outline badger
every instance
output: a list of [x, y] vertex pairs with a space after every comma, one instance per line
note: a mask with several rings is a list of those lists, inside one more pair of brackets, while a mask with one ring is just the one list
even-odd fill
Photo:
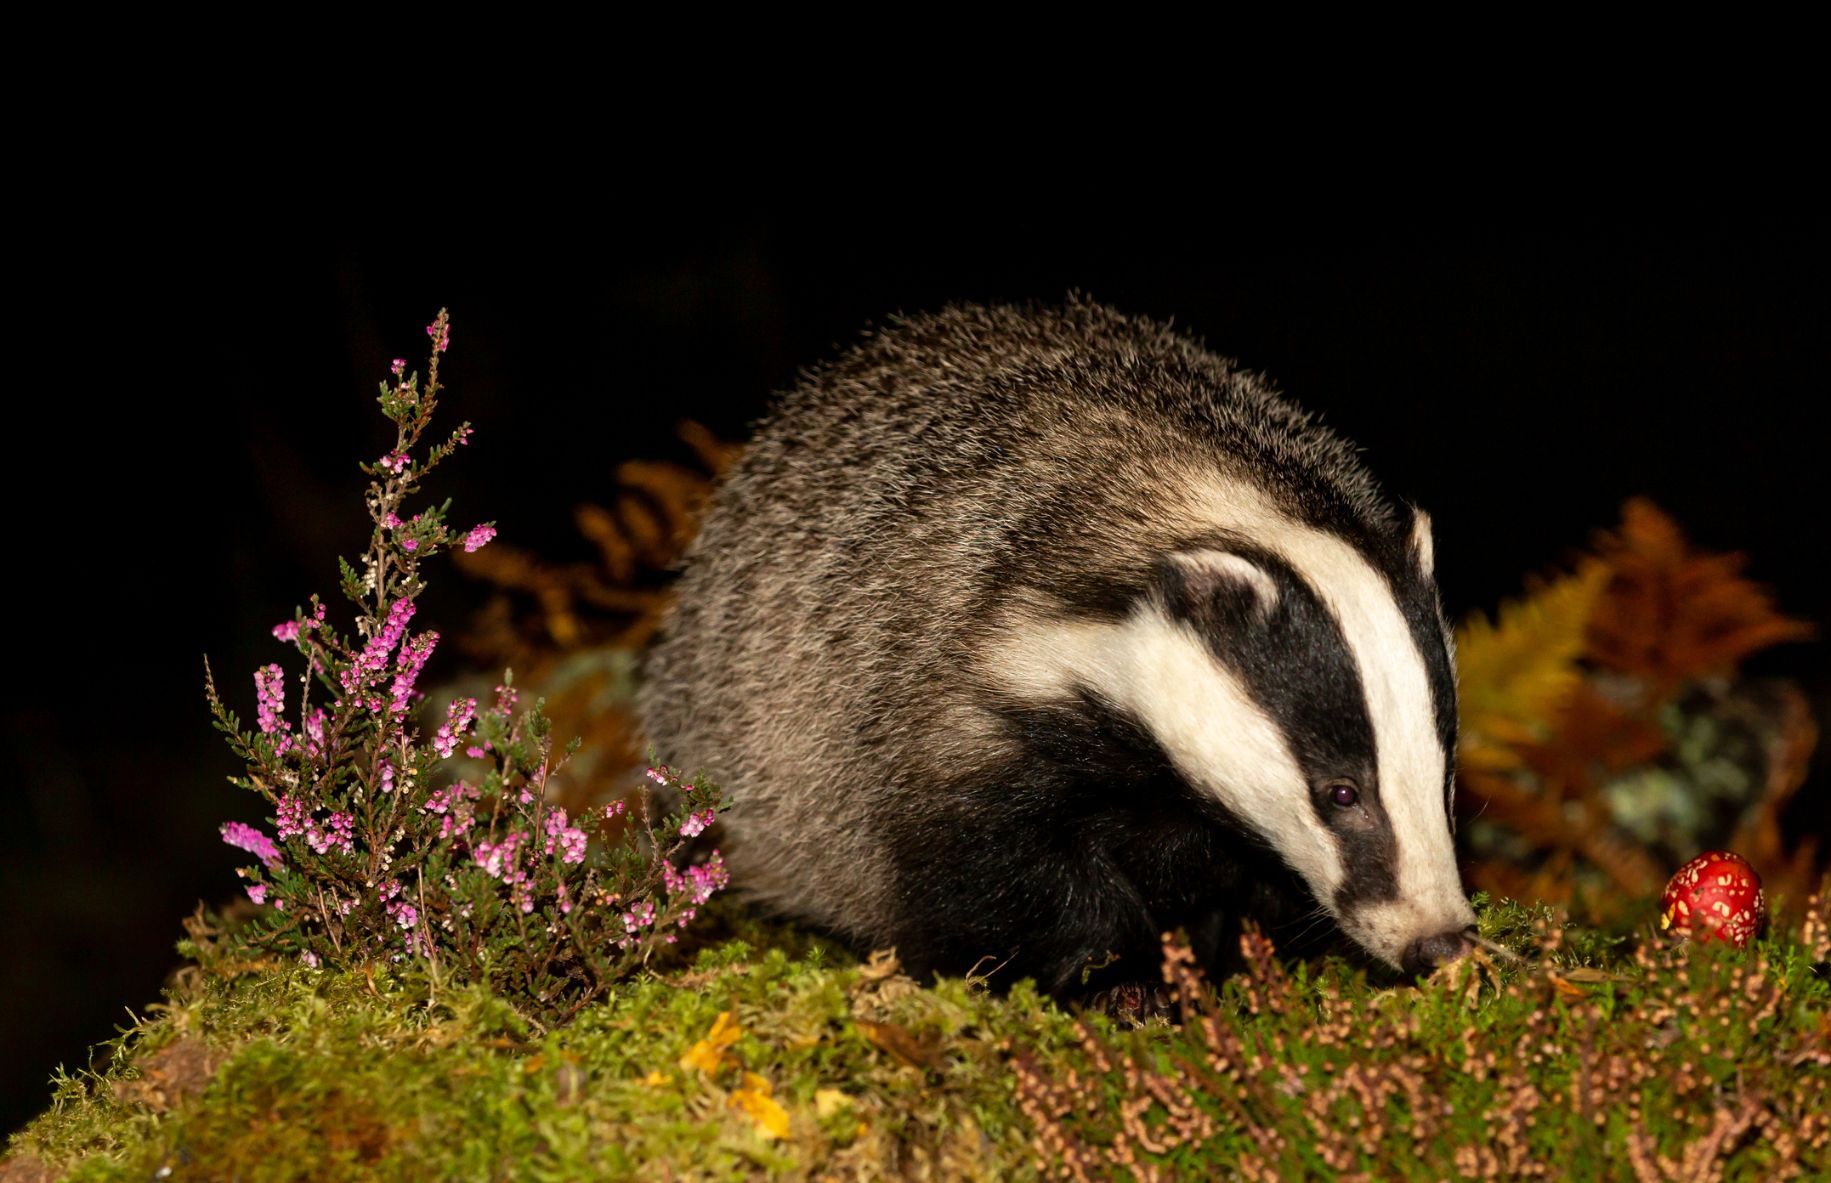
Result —
[[1475, 922], [1454, 861], [1451, 814], [1457, 710], [1451, 646], [1434, 581], [1430, 521], [1382, 492], [1349, 443], [1253, 374], [1170, 327], [1076, 298], [1059, 307], [960, 307], [896, 320], [805, 377], [775, 406], [709, 502], [657, 642], [647, 656], [638, 710], [648, 740], [666, 763], [706, 773], [729, 793], [721, 845], [735, 885], [767, 908], [869, 948], [891, 947], [917, 973], [995, 967], [1061, 996], [1156, 978], [1163, 933], [1182, 928], [1209, 962], [1224, 960], [1242, 923], [1320, 926], [1400, 971], [1418, 974], [1465, 951]]

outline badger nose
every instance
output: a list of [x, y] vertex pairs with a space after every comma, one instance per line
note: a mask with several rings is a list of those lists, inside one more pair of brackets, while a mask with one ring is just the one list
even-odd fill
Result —
[[1464, 954], [1471, 946], [1467, 930], [1453, 930], [1414, 940], [1405, 949], [1401, 958], [1402, 969], [1410, 976], [1426, 975], [1440, 965]]

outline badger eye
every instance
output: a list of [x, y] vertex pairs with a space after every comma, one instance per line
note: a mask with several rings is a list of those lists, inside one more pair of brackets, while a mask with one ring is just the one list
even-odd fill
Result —
[[1335, 805], [1345, 808], [1354, 806], [1358, 802], [1359, 794], [1357, 789], [1351, 782], [1340, 781], [1331, 783], [1328, 789], [1330, 799]]

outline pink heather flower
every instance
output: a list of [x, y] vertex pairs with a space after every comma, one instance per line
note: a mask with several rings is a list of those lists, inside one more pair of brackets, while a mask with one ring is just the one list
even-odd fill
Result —
[[464, 424], [455, 432], [453, 437], [459, 445], [463, 445], [468, 444], [469, 440], [474, 433], [472, 427], [468, 424]]
[[225, 843], [256, 855], [270, 871], [279, 865], [281, 857], [273, 841], [258, 829], [240, 822], [227, 822], [219, 829]]
[[315, 953], [308, 950], [301, 953], [300, 961], [308, 967], [315, 969], [319, 967], [320, 962]]
[[480, 746], [472, 746], [465, 749], [466, 756], [473, 759], [482, 759], [488, 750], [493, 750], [493, 745], [486, 741]]
[[520, 877], [515, 871], [514, 866], [516, 851], [526, 835], [518, 831], [510, 831], [500, 843], [479, 843], [474, 852], [474, 860], [492, 877], [515, 883]]
[[255, 670], [254, 677], [257, 694], [257, 723], [263, 733], [271, 734], [277, 731], [289, 731], [289, 724], [283, 719], [285, 690], [283, 672], [279, 664], [270, 664]]
[[264, 905], [269, 885], [263, 884], [253, 884], [246, 889], [246, 893], [252, 902], [258, 905]]
[[622, 917], [627, 933], [634, 934], [653, 923], [655, 916], [655, 908], [652, 902], [644, 900], [634, 904]]
[[646, 775], [656, 783], [665, 785], [669, 783], [672, 776], [671, 771], [664, 765], [659, 767], [651, 767], [646, 770]]
[[300, 633], [299, 623], [295, 620], [283, 622], [273, 627], [272, 634], [276, 639], [285, 642], [296, 642]]
[[410, 552], [417, 551], [420, 542], [416, 539], [410, 537], [402, 540], [401, 544], [404, 549]]
[[401, 358], [396, 358], [391, 361], [390, 369], [394, 376], [398, 378], [403, 376], [406, 366], [405, 360]]
[[353, 818], [347, 813], [335, 812], [326, 819], [326, 829], [320, 830], [308, 820], [304, 830], [307, 841], [317, 853], [323, 854], [336, 850], [346, 853], [353, 853]]
[[475, 527], [464, 536], [463, 543], [463, 548], [466, 553], [472, 553], [480, 549], [496, 536], [497, 530], [493, 525], [485, 523]]
[[387, 794], [394, 792], [395, 771], [390, 761], [383, 759], [379, 761], [379, 780], [377, 788], [380, 793]]
[[301, 800], [291, 795], [281, 797], [277, 805], [276, 829], [280, 838], [284, 840], [304, 832], [309, 824], [309, 811]]
[[679, 832], [682, 837], [695, 837], [704, 831], [715, 819], [715, 811], [709, 808], [700, 812], [690, 814], [680, 827]]
[[496, 700], [495, 713], [506, 714], [512, 711], [519, 701], [519, 692], [511, 686], [505, 685], [499, 685], [495, 688]]
[[627, 809], [627, 802], [620, 799], [605, 806], [604, 811], [607, 820], [614, 819], [623, 815]]
[[436, 321], [426, 327], [427, 335], [432, 338], [434, 351], [441, 353], [447, 351], [449, 346], [450, 332], [449, 322], [442, 326]]
[[[411, 458], [408, 454], [404, 453], [388, 453], [379, 459], [378, 466], [385, 470], [398, 475], [411, 465]], [[391, 528], [398, 528], [399, 523], [397, 518]]]
[[401, 885], [398, 880], [390, 880], [378, 888], [378, 898], [384, 902], [394, 899], [400, 895]]
[[310, 756], [317, 757], [323, 753], [324, 729], [327, 718], [325, 711], [321, 708], [315, 708], [303, 721], [303, 728], [306, 738], [305, 748]]
[[719, 853], [715, 850], [704, 864], [688, 866], [684, 872], [675, 870], [671, 864], [664, 863], [662, 869], [664, 885], [669, 894], [689, 897], [693, 906], [703, 904], [717, 891], [729, 884], [729, 873]]
[[412, 930], [415, 926], [418, 918], [418, 912], [413, 905], [404, 900], [397, 900], [387, 905], [387, 912], [402, 929]]
[[391, 707], [397, 713], [405, 712], [410, 704], [416, 680], [431, 655], [439, 640], [439, 633], [430, 630], [412, 637], [402, 646], [397, 659], [397, 672], [391, 687]]
[[569, 914], [572, 909], [572, 905], [569, 898], [566, 884], [563, 880], [557, 883], [556, 894], [558, 905], [562, 914]]
[[[387, 667], [389, 657], [405, 635], [408, 623], [416, 611], [413, 600], [403, 597], [394, 601], [381, 630], [369, 639], [363, 650], [341, 675], [342, 685], [346, 693], [360, 697], [360, 692], [371, 684]], [[367, 698], [371, 709], [379, 710], [379, 699]]]
[[441, 758], [450, 758], [461, 739], [474, 721], [477, 704], [475, 698], [455, 698], [448, 707], [447, 721], [441, 725], [433, 739], [432, 746]]
[[566, 810], [557, 807], [548, 813], [545, 826], [547, 836], [546, 853], [553, 854], [557, 847], [562, 862], [574, 864], [584, 861], [588, 839], [584, 830], [569, 825]]

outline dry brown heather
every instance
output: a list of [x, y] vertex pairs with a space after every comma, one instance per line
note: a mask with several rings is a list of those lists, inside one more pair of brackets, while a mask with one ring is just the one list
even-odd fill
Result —
[[1824, 963], [1831, 920], [1823, 889], [1808, 905], [1798, 941], [1772, 939], [1750, 950], [1646, 944], [1608, 970], [1571, 963], [1558, 929], [1540, 927], [1541, 962], [1515, 968], [1470, 961], [1448, 968], [1420, 989], [1372, 990], [1286, 968], [1258, 933], [1242, 938], [1249, 969], [1214, 993], [1200, 980], [1187, 950], [1167, 945], [1163, 975], [1183, 1015], [1181, 1029], [1103, 1033], [1087, 1021], [1078, 1022], [1079, 1049], [1048, 1061], [1024, 1049], [1013, 1054], [1020, 1107], [1034, 1128], [1033, 1151], [1046, 1176], [1071, 1180], [1171, 1180], [1237, 1172], [1242, 1179], [1544, 1178], [1653, 1181], [1824, 1178], [1831, 1167], [1831, 1034]]

